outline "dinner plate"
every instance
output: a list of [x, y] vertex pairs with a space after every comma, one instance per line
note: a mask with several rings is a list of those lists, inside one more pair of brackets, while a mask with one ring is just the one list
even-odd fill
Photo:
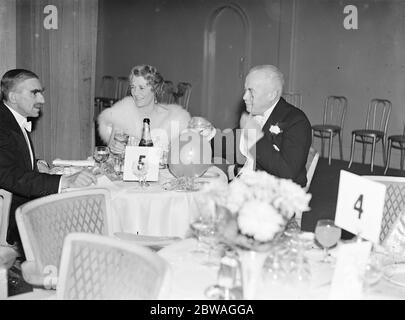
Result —
[[404, 263], [401, 263], [397, 264], [392, 264], [385, 267], [383, 275], [385, 279], [394, 284], [401, 286], [405, 286], [405, 265]]
[[182, 239], [180, 237], [160, 236], [151, 236], [139, 235], [123, 232], [117, 232], [113, 234], [120, 239], [128, 241], [132, 241], [137, 244], [144, 246], [159, 247], [163, 247], [172, 244]]

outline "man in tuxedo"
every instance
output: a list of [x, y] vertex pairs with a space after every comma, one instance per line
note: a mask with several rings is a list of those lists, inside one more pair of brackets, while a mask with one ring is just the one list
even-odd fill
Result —
[[245, 92], [243, 98], [245, 102], [247, 113], [242, 114], [240, 125], [242, 129], [239, 147], [241, 152], [247, 159], [241, 171], [249, 169], [262, 170], [281, 178], [291, 179], [298, 184], [304, 187], [307, 183], [305, 166], [312, 139], [311, 134], [311, 125], [304, 112], [288, 103], [281, 97], [284, 82], [282, 73], [273, 65], [263, 65], [252, 68], [245, 79]]
[[96, 182], [95, 176], [90, 172], [86, 170], [67, 176], [53, 175], [39, 172], [32, 143], [30, 139], [31, 123], [27, 121], [27, 117], [38, 117], [44, 104], [43, 89], [37, 75], [30, 71], [22, 69], [14, 69], [6, 72], [1, 79], [0, 122], [0, 188], [13, 193], [7, 235], [7, 243], [20, 245], [20, 239], [15, 219], [15, 211], [17, 207], [32, 199], [60, 192], [65, 188], [76, 187], [84, 187]]

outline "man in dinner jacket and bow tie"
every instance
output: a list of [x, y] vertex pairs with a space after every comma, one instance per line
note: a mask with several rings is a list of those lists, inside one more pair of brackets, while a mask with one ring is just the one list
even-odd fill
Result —
[[43, 89], [37, 75], [29, 70], [19, 69], [14, 69], [6, 72], [1, 79], [0, 122], [0, 189], [4, 189], [12, 193], [7, 240], [9, 244], [20, 244], [20, 239], [15, 219], [15, 211], [17, 207], [32, 199], [60, 192], [66, 188], [87, 186], [97, 181], [93, 174], [85, 170], [69, 176], [62, 176], [39, 172], [32, 143], [30, 137], [31, 123], [27, 121], [27, 117], [38, 117], [44, 102]]
[[281, 178], [291, 179], [298, 184], [304, 187], [307, 181], [305, 167], [312, 140], [310, 123], [303, 111], [286, 102], [282, 97], [284, 81], [282, 73], [273, 65], [261, 65], [251, 69], [245, 79], [245, 92], [243, 98], [245, 102], [247, 113], [242, 114], [240, 121], [241, 132], [239, 147], [241, 153], [247, 158], [241, 171], [251, 169], [262, 170]]

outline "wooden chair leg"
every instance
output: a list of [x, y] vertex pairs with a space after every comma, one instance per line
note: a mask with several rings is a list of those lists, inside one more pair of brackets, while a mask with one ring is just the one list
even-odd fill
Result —
[[383, 166], [385, 166], [386, 160], [386, 152], [384, 139], [385, 138], [381, 139], [382, 145], [382, 154], [383, 162]]
[[376, 139], [377, 138], [373, 137], [372, 145], [371, 160], [371, 172], [373, 172], [374, 161], [375, 155]]
[[339, 141], [339, 145], [340, 155], [340, 159], [343, 160], [343, 156], [342, 141], [341, 133], [340, 131], [338, 135]]
[[351, 149], [350, 155], [350, 159], [348, 167], [349, 168], [351, 167], [353, 160], [354, 151], [355, 141], [355, 135], [353, 132], [352, 136]]
[[367, 149], [367, 145], [364, 139], [362, 137], [362, 164], [366, 163], [365, 162], [365, 160]]
[[332, 150], [333, 142], [333, 135], [332, 131], [328, 133], [330, 134], [329, 138], [329, 142], [328, 159], [328, 164], [331, 165]]
[[324, 139], [322, 133], [321, 136], [321, 157], [324, 158]]
[[387, 173], [390, 162], [391, 154], [392, 142], [390, 139], [388, 142], [387, 155], [387, 157], [384, 173], [385, 176]]

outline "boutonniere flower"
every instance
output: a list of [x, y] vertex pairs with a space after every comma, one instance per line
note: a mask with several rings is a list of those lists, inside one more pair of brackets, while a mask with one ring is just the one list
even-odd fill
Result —
[[269, 129], [269, 132], [272, 134], [277, 135], [283, 132], [283, 131], [279, 126], [277, 122], [275, 125], [271, 125]]

